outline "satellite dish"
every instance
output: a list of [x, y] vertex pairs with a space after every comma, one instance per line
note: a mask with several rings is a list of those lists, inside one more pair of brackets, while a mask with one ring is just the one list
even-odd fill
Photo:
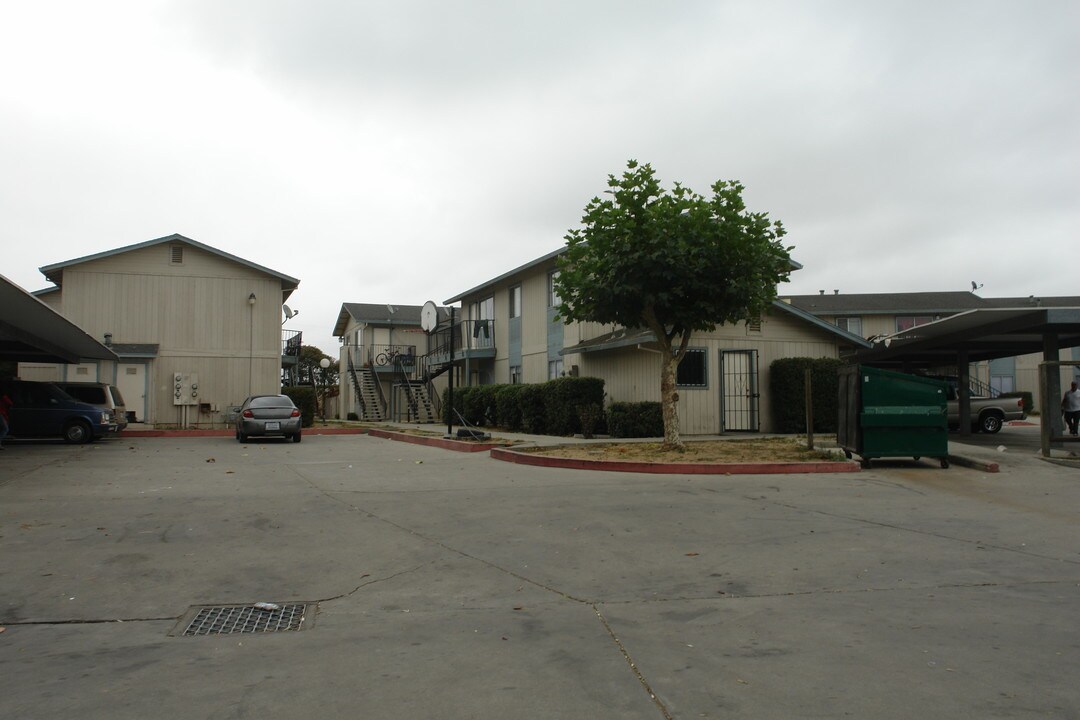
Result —
[[287, 319], [292, 319], [297, 313], [290, 308], [287, 304], [283, 305], [283, 310]]
[[427, 333], [433, 332], [438, 326], [438, 310], [436, 304], [432, 301], [427, 301], [422, 307], [420, 315], [420, 324], [422, 329]]

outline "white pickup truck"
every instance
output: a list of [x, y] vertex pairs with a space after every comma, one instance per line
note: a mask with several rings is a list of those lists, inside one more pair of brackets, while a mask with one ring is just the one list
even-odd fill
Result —
[[[970, 414], [973, 432], [998, 433], [1006, 421], [1025, 419], [1022, 397], [1000, 397], [996, 398], [980, 397], [970, 397]], [[954, 428], [959, 426], [959, 404], [956, 386], [950, 382], [947, 400], [947, 413], [949, 426]]]

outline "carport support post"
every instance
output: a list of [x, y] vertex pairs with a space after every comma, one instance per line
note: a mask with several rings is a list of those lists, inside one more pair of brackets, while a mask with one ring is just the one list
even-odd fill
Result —
[[[1042, 374], [1044, 379], [1039, 386], [1043, 390], [1040, 407], [1043, 454], [1048, 457], [1050, 453], [1050, 438], [1055, 437], [1060, 437], [1064, 435], [1064, 427], [1059, 404], [1062, 397], [1060, 375], [1060, 366], [1055, 365], [1052, 369], [1048, 369]], [[1043, 337], [1043, 359], [1045, 363], [1057, 363], [1059, 359], [1059, 340], [1056, 333], [1045, 333]]]
[[957, 356], [958, 384], [958, 412], [959, 432], [961, 436], [971, 435], [970, 398], [970, 374], [969, 355], [966, 350], [959, 350]]

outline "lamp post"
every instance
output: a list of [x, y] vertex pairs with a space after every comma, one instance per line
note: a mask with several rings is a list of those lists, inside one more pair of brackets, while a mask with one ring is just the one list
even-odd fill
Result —
[[321, 386], [322, 414], [322, 419], [325, 426], [326, 421], [325, 406], [326, 396], [326, 371], [331, 364], [329, 358], [323, 357], [319, 362], [320, 368], [322, 369]]
[[249, 387], [248, 396], [252, 396], [253, 370], [253, 345], [254, 308], [256, 301], [256, 296], [254, 292], [251, 292], [247, 300], [250, 309], [249, 326]]

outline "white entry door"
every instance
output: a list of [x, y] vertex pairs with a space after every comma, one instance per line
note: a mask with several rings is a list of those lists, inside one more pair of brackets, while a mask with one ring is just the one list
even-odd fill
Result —
[[135, 422], [145, 422], [146, 414], [146, 363], [120, 363], [118, 365], [117, 380], [116, 384], [123, 396], [126, 410], [135, 413]]

